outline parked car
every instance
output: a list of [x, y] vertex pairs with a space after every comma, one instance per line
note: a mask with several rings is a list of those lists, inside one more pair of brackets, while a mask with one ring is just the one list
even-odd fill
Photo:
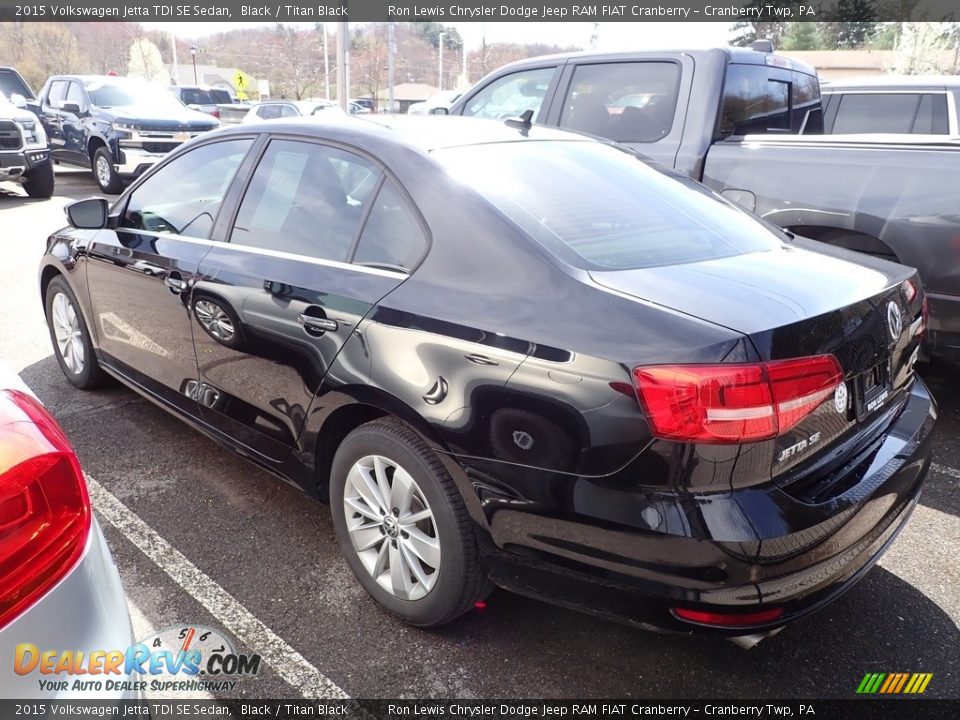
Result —
[[[72, 681], [57, 689], [41, 689], [38, 680], [68, 680], [67, 676], [44, 675], [35, 667], [40, 652], [81, 651], [86, 658], [93, 651], [124, 650], [135, 644], [121, 579], [90, 505], [85, 478], [73, 449], [58, 424], [27, 387], [9, 370], [0, 366], [0, 509], [3, 521], [0, 531], [0, 652], [10, 664], [0, 678], [0, 695], [5, 698], [58, 700], [88, 697], [107, 698], [138, 698], [138, 693], [108, 688], [86, 692], [74, 689]], [[55, 299], [53, 309], [59, 322], [54, 339], [70, 358], [78, 346], [70, 331], [70, 305]], [[32, 645], [32, 654], [18, 653], [18, 646]], [[127, 673], [111, 677], [117, 681], [128, 681]], [[61, 293], [69, 291], [63, 283]], [[15, 666], [25, 672], [13, 672]]]
[[[384, 607], [416, 626], [450, 622], [486, 595], [491, 584], [648, 627], [755, 638], [825, 605], [863, 576], [910, 517], [928, 467], [936, 406], [913, 368], [923, 327], [923, 296], [916, 270], [788, 235], [684, 178], [672, 179], [603, 141], [524, 124], [397, 115], [357, 122], [283, 121], [228, 129], [190, 143], [142, 178], [111, 207], [96, 197], [67, 207], [72, 226], [51, 235], [41, 269], [41, 296], [70, 298], [84, 362], [70, 364], [55, 346], [66, 379], [83, 389], [111, 375], [253, 461], [330, 501], [337, 535], [358, 582]], [[147, 276], [135, 266], [144, 259], [163, 270]]]
[[447, 114], [451, 105], [461, 95], [460, 91], [442, 91], [435, 94], [425, 101], [411, 104], [406, 113], [413, 115], [436, 114]]
[[354, 98], [349, 100], [349, 104], [351, 108], [350, 112], [355, 114], [376, 113], [376, 101], [372, 98]]
[[36, 116], [32, 113], [15, 105], [4, 94], [0, 93], [0, 181], [13, 181], [21, 183], [28, 196], [35, 198], [48, 198], [52, 196], [55, 188], [55, 180], [46, 135]]
[[341, 112], [338, 106], [333, 102], [324, 100], [308, 101], [276, 100], [272, 101], [265, 101], [252, 105], [241, 122], [245, 123], [284, 118], [290, 118], [313, 115], [323, 112]]
[[190, 108], [213, 116], [219, 119], [218, 100], [209, 88], [197, 86], [170, 86], [169, 89], [181, 102]]
[[49, 140], [53, 161], [91, 168], [101, 191], [115, 195], [129, 182], [184, 141], [218, 127], [217, 119], [188, 108], [168, 93], [139, 80], [105, 76], [57, 75], [49, 79], [35, 101], [27, 105], [40, 119]]
[[773, 54], [742, 48], [609, 54], [572, 53], [522, 60], [495, 71], [465, 93], [450, 109], [450, 114], [503, 119], [531, 112], [533, 122], [604, 137], [695, 179], [772, 222], [795, 233], [918, 268], [929, 295], [930, 329], [925, 346], [931, 354], [960, 356], [960, 252], [954, 239], [960, 235], [960, 216], [956, 211], [956, 177], [960, 176], [960, 143], [944, 138], [823, 135], [823, 118], [818, 80], [811, 66]]
[[880, 76], [829, 82], [822, 87], [824, 114], [824, 132], [832, 134], [856, 134], [871, 133], [949, 136], [960, 139], [960, 124], [956, 110], [960, 104], [960, 76]]

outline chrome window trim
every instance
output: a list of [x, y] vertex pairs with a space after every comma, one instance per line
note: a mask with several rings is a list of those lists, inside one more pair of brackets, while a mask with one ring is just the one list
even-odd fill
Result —
[[164, 239], [169, 239], [204, 246], [228, 249], [233, 248], [238, 250], [275, 258], [293, 260], [323, 266], [355, 271], [368, 274], [394, 278], [408, 278], [408, 273], [377, 268], [279, 251], [271, 250], [243, 244], [190, 237], [171, 233], [164, 233], [133, 228], [118, 227], [113, 232], [126, 232]]

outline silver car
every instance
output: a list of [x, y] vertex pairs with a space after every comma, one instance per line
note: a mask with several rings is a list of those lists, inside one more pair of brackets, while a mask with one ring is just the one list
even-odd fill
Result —
[[[140, 677], [127, 676], [121, 664], [118, 674], [80, 674], [56, 673], [54, 664], [70, 650], [74, 659], [79, 651], [83, 653], [82, 667], [88, 668], [92, 652], [126, 651], [135, 642], [120, 576], [90, 505], [86, 482], [73, 450], [56, 421], [17, 376], [0, 366], [0, 658], [6, 667], [0, 674], [0, 698], [59, 700], [84, 698], [137, 699], [140, 694], [130, 689]], [[48, 651], [58, 652], [45, 673], [41, 654]], [[81, 690], [76, 682], [101, 681], [102, 688]]]

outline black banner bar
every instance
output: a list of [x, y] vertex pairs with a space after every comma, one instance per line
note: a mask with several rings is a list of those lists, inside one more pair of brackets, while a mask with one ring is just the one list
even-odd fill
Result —
[[248, 22], [402, 21], [479, 22], [520, 21], [527, 22], [560, 21], [644, 22], [657, 21], [711, 21], [728, 23], [742, 21], [856, 22], [861, 21], [951, 21], [960, 16], [956, 0], [919, 0], [915, 2], [891, 2], [887, 0], [690, 0], [647, 0], [643, 2], [574, 2], [570, 0], [474, 0], [451, 2], [432, 0], [269, 0], [265, 2], [228, 0], [197, 0], [171, 3], [151, 0], [61, 0], [46, 2], [0, 0], [0, 21], [95, 21]]
[[179, 720], [183, 718], [227, 718], [231, 720], [329, 718], [392, 720], [434, 718], [458, 720], [525, 720], [545, 718], [595, 720], [650, 718], [728, 720], [794, 718], [809, 720], [954, 720], [960, 716], [960, 700], [925, 700], [918, 698], [897, 697], [888, 699], [814, 700], [545, 700], [291, 700], [192, 700], [186, 699], [142, 702], [100, 701], [59, 702], [0, 700], [0, 716], [6, 720], [17, 718], [110, 718], [114, 720]]

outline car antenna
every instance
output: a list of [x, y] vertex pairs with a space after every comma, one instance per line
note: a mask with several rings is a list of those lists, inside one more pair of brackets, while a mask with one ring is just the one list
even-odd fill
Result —
[[516, 117], [507, 119], [505, 122], [506, 125], [512, 127], [518, 127], [522, 129], [527, 130], [532, 127], [532, 120], [534, 113], [534, 109], [528, 109]]

